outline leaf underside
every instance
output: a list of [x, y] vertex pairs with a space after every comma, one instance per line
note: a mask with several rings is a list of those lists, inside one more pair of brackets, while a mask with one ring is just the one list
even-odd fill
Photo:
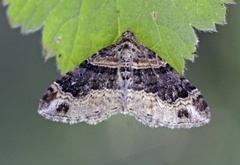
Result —
[[43, 38], [42, 36], [43, 51], [46, 58], [56, 56], [58, 67], [62, 73], [65, 73], [73, 68], [100, 49], [116, 42], [122, 33], [130, 28], [136, 35], [139, 42], [156, 52], [179, 72], [183, 73], [184, 67], [184, 59], [193, 59], [194, 54], [198, 40], [195, 34], [193, 27], [199, 30], [208, 31], [215, 31], [215, 24], [225, 24], [225, 19], [226, 9], [225, 4], [233, 2], [230, 0], [162, 0], [130, 0], [99, 0], [95, 1], [83, 0], [37, 0], [3, 0], [3, 4], [9, 4], [8, 11], [9, 20], [12, 27], [21, 27], [21, 32], [26, 33], [33, 32], [43, 27]]

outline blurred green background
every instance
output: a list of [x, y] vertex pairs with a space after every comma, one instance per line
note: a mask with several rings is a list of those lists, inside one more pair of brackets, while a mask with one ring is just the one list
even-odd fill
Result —
[[45, 62], [41, 55], [41, 32], [34, 33], [29, 35], [21, 35], [18, 29], [10, 29], [6, 15], [6, 8], [0, 6], [0, 129], [0, 165], [63, 165], [67, 164], [76, 165], [82, 164], [115, 165], [129, 164], [144, 165], [148, 164], [153, 165], [171, 165], [175, 164], [184, 165], [224, 165], [228, 164], [235, 165], [240, 164], [240, 82], [240, 5], [232, 5], [228, 8], [227, 21], [229, 23], [225, 26], [217, 25], [217, 33], [196, 32], [200, 41], [197, 53], [199, 57], [195, 59], [195, 63], [187, 62], [185, 74], [187, 78], [201, 90], [210, 106], [212, 113], [212, 119], [209, 125], [198, 128], [173, 130], [161, 127], [155, 129], [142, 125], [132, 117], [121, 115], [116, 115], [96, 126], [91, 126], [84, 123], [73, 125], [59, 123], [46, 120], [37, 113], [38, 103], [40, 98], [45, 90], [59, 75], [56, 69], [55, 58], [51, 59]]

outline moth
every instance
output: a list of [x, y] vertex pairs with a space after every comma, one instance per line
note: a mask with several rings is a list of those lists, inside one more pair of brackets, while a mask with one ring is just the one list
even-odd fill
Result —
[[72, 124], [81, 122], [85, 122], [89, 124], [97, 124], [113, 115], [118, 113], [133, 116], [142, 123], [151, 127], [155, 127], [164, 126], [170, 128], [189, 128], [202, 126], [210, 121], [210, 110], [208, 105], [203, 96], [197, 88], [182, 75], [180, 74], [156, 53], [143, 45], [136, 40], [134, 33], [129, 30], [123, 33], [119, 41], [115, 44], [101, 49], [74, 69], [57, 79], [47, 90], [41, 99], [39, 104], [38, 113], [47, 119]]

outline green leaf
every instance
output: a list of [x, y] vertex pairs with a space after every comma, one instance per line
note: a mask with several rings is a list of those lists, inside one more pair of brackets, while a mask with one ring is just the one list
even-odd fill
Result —
[[184, 59], [193, 59], [193, 54], [196, 50], [196, 45], [198, 41], [193, 28], [206, 31], [215, 31], [215, 24], [224, 24], [225, 20], [226, 8], [224, 3], [231, 3], [233, 0], [152, 0], [95, 0], [26, 0], [4, 0], [4, 3], [9, 4], [8, 13], [12, 27], [21, 27], [21, 30], [25, 33], [33, 32], [43, 26], [43, 47], [46, 58], [56, 55], [58, 66], [60, 70], [64, 73], [70, 70], [100, 49], [116, 42], [122, 33], [130, 28], [136, 35], [138, 40], [144, 45], [155, 51], [179, 72], [183, 72], [184, 68]]

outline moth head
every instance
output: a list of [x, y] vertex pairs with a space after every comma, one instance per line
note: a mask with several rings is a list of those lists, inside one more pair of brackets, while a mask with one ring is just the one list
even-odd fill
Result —
[[134, 43], [136, 42], [136, 38], [133, 32], [129, 29], [127, 31], [123, 32], [120, 39], [118, 43], [122, 43], [128, 41]]

